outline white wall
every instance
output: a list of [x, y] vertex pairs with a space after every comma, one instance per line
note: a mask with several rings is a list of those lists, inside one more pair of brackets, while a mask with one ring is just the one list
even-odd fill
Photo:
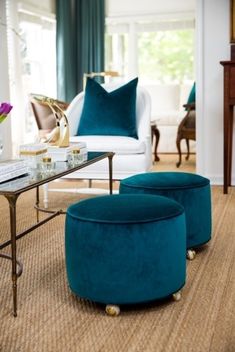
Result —
[[195, 0], [106, 0], [106, 13], [108, 17], [119, 16], [124, 16], [122, 15], [130, 16], [137, 15], [152, 14], [152, 15], [161, 13], [184, 12], [190, 12], [195, 10]]
[[[223, 68], [219, 62], [223, 60], [230, 60], [229, 31], [229, 0], [197, 0], [197, 7], [196, 23], [197, 29], [197, 128], [197, 172], [211, 179], [212, 184], [223, 184]], [[233, 163], [235, 163], [235, 149], [233, 152]]]

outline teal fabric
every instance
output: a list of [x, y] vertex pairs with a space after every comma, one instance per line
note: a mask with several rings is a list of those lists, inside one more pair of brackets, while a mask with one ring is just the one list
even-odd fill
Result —
[[77, 135], [100, 135], [127, 136], [137, 138], [136, 125], [136, 89], [138, 81], [138, 77], [115, 90], [108, 92], [98, 83], [94, 79], [88, 78], [85, 91], [85, 95], [83, 108], [80, 121], [78, 128]]
[[105, 19], [105, 0], [56, 0], [56, 20], [57, 66], [57, 97], [64, 101], [70, 102], [79, 92], [83, 90], [83, 74], [93, 72], [104, 72], [104, 41]]
[[207, 242], [211, 239], [211, 198], [210, 183], [208, 179], [195, 174], [176, 172], [154, 172], [152, 173], [138, 174], [125, 179], [120, 182], [120, 194], [149, 194], [168, 197], [180, 203], [184, 207], [186, 219], [187, 241], [187, 248], [195, 248]]
[[[177, 202], [171, 201], [169, 203], [169, 199], [164, 197], [153, 197], [150, 195], [133, 195], [129, 198], [125, 195], [114, 195], [110, 197], [102, 196], [96, 198], [96, 200], [90, 199], [81, 201], [70, 206], [67, 211], [70, 216], [85, 221], [105, 223], [116, 223], [120, 224], [131, 223], [137, 223], [156, 221], [165, 219], [180, 215], [185, 211]], [[89, 213], [87, 210], [89, 206]]]
[[75, 23], [76, 15], [73, 9], [72, 4], [72, 0], [65, 1], [61, 0], [56, 0], [56, 43], [57, 65], [57, 95], [58, 99], [65, 101], [70, 102], [76, 94], [78, 89], [77, 84], [77, 45], [74, 40], [76, 30]]
[[[85, 200], [69, 207], [66, 217], [65, 230], [65, 246], [66, 268], [69, 285], [72, 291], [80, 297], [107, 304], [126, 304], [146, 302], [166, 297], [175, 292], [184, 285], [186, 277], [186, 239], [185, 216], [181, 206], [171, 200], [149, 195], [117, 195], [111, 196], [97, 197]], [[145, 208], [148, 203], [156, 210], [149, 215]], [[164, 208], [167, 215], [162, 217]], [[127, 208], [131, 214], [127, 215]]]
[[193, 86], [190, 92], [187, 102], [187, 104], [195, 103], [196, 101], [196, 83], [194, 82]]
[[206, 186], [210, 184], [210, 181], [206, 178], [196, 174], [187, 173], [183, 172], [151, 172], [149, 173], [145, 173], [139, 174], [129, 177], [125, 179], [121, 182], [121, 186], [123, 185], [127, 185], [130, 187], [139, 188], [143, 188], [142, 187], [155, 190], [157, 189], [161, 190], [164, 189], [168, 190], [181, 189], [189, 189]]

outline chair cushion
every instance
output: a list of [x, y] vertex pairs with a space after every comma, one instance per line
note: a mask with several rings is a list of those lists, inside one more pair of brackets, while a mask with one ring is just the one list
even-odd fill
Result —
[[145, 142], [131, 137], [119, 136], [88, 136], [76, 136], [70, 137], [70, 142], [85, 142], [87, 147], [87, 151], [111, 151], [117, 154], [141, 154], [146, 152], [146, 146]]
[[78, 129], [77, 135], [102, 135], [127, 136], [137, 138], [136, 125], [136, 89], [138, 81], [138, 77], [115, 90], [108, 92], [98, 83], [95, 80], [88, 78], [86, 86], [84, 104]]
[[119, 224], [142, 223], [152, 222], [174, 218], [184, 213], [184, 208], [179, 203], [165, 197], [141, 194], [122, 194], [118, 195], [102, 196], [83, 200], [70, 206], [67, 210], [67, 215], [72, 218], [90, 222]]
[[196, 86], [195, 81], [191, 90], [188, 98], [187, 103], [188, 104], [194, 103], [196, 100]]
[[121, 186], [133, 187], [134, 188], [142, 188], [156, 190], [180, 190], [193, 189], [208, 186], [210, 182], [209, 179], [206, 178], [197, 174], [186, 173], [182, 172], [150, 172], [152, 173], [147, 173], [135, 175], [126, 179], [121, 181]]

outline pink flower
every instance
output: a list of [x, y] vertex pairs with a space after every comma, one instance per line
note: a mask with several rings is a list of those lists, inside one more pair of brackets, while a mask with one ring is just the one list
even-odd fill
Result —
[[11, 104], [4, 102], [2, 104], [1, 102], [0, 109], [0, 123], [4, 121], [8, 114], [11, 110], [14, 107], [12, 106], [11, 105]]

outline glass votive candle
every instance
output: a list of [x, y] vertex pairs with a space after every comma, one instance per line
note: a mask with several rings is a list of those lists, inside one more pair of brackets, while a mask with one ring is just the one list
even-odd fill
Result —
[[78, 147], [77, 149], [73, 149], [69, 157], [69, 162], [73, 165], [78, 165], [82, 163], [83, 161], [83, 157], [81, 153], [80, 154], [80, 150]]
[[52, 160], [50, 156], [45, 156], [42, 159], [42, 161], [39, 165], [40, 170], [43, 174], [48, 176], [52, 174], [53, 174], [55, 167], [55, 162], [52, 162]]

